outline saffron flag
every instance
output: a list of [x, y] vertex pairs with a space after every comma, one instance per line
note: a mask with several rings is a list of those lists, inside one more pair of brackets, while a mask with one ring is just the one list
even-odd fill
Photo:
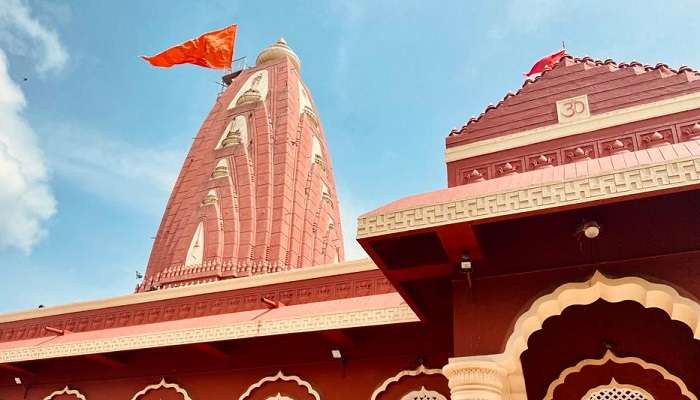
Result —
[[528, 77], [535, 74], [544, 72], [546, 70], [550, 69], [563, 58], [566, 54], [566, 50], [561, 50], [551, 54], [541, 59], [533, 65], [531, 69], [528, 73], [524, 73], [523, 75]]
[[237, 25], [234, 24], [226, 28], [219, 30], [206, 33], [196, 38], [174, 46], [156, 55], [150, 57], [146, 56], [141, 57], [154, 66], [167, 68], [175, 65], [187, 63], [209, 68], [224, 68], [230, 66], [233, 58], [234, 50], [234, 45], [236, 37]]

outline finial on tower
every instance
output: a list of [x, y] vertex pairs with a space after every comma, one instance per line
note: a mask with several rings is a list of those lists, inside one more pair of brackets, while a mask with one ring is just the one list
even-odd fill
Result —
[[287, 44], [286, 40], [281, 36], [275, 43], [262, 50], [257, 57], [256, 62], [256, 66], [264, 63], [281, 59], [283, 57], [288, 57], [297, 70], [300, 71], [300, 59], [296, 54]]

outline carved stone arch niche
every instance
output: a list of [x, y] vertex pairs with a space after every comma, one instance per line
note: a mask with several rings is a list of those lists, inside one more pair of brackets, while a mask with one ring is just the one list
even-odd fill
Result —
[[307, 381], [295, 375], [286, 375], [280, 370], [276, 375], [268, 376], [261, 379], [248, 387], [246, 391], [240, 396], [238, 400], [321, 400], [320, 395], [316, 389]]
[[192, 400], [187, 391], [178, 384], [166, 382], [164, 378], [159, 383], [146, 386], [132, 396], [131, 400]]
[[63, 389], [55, 391], [42, 399], [45, 400], [75, 400], [77, 399], [82, 400], [86, 400], [86, 396], [78, 390], [69, 388], [69, 386], [65, 386]]
[[[591, 400], [606, 399], [633, 400], [656, 400], [668, 398], [683, 400], [698, 400], [697, 396], [690, 391], [685, 382], [662, 366], [649, 362], [637, 357], [618, 357], [612, 351], [608, 351], [601, 359], [585, 359], [561, 372], [558, 378], [550, 384], [544, 400], [573, 399]], [[631, 388], [635, 391], [624, 391]]]
[[[580, 341], [566, 353], [559, 352], [568, 345], [560, 337], [572, 338], [569, 332], [552, 339], [563, 331], [578, 333], [591, 331], [597, 334], [608, 331], [603, 324], [628, 333], [620, 340], [609, 343], [624, 354], [641, 355], [661, 363], [683, 379], [692, 393], [700, 393], [700, 381], [693, 379], [693, 366], [700, 363], [700, 306], [694, 299], [684, 297], [670, 285], [651, 282], [636, 276], [609, 278], [597, 271], [588, 281], [565, 283], [550, 293], [536, 299], [526, 311], [518, 317], [503, 353], [490, 355], [452, 358], [442, 371], [448, 377], [454, 394], [491, 391], [500, 399], [521, 400], [544, 397], [548, 385], [560, 371], [553, 368], [564, 368], [564, 358], [573, 359], [573, 352], [581, 350], [584, 343]], [[538, 358], [524, 353], [531, 350], [530, 344], [537, 340], [540, 345], [535, 347], [542, 359], [547, 353], [559, 359], [559, 365], [550, 359], [544, 366], [552, 370], [544, 373], [542, 368], [534, 369]], [[578, 338], [587, 338], [587, 352], [600, 351], [605, 343], [595, 336], [578, 334]], [[530, 356], [529, 369], [536, 382], [527, 388], [524, 367]], [[609, 324], [615, 315], [623, 315], [625, 324]], [[671, 336], [656, 336], [646, 332], [651, 327]], [[596, 320], [596, 330], [591, 330], [592, 325], [582, 328], [579, 324]], [[654, 338], [673, 337], [668, 346]], [[680, 342], [688, 351], [681, 353], [677, 351]], [[577, 397], [567, 396], [565, 400], [582, 398], [583, 392]], [[644, 321], [644, 327], [629, 328]], [[610, 382], [609, 378], [598, 385]], [[480, 373], [469, 374], [472, 370]], [[675, 347], [673, 352], [666, 351]]]
[[447, 385], [447, 380], [442, 374], [441, 369], [430, 369], [422, 365], [413, 370], [404, 370], [399, 372], [395, 375], [387, 378], [375, 389], [371, 396], [370, 400], [445, 400], [449, 399], [449, 389]]

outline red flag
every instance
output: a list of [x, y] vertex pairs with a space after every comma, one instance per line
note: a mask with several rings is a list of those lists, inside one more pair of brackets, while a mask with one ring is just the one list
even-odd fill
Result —
[[141, 56], [144, 60], [148, 61], [151, 65], [159, 67], [170, 67], [174, 65], [187, 63], [209, 68], [224, 68], [230, 66], [233, 58], [235, 38], [236, 40], [237, 25], [234, 24], [226, 28], [219, 30], [206, 33], [196, 38], [172, 47], [154, 56]]
[[531, 69], [528, 73], [523, 74], [528, 77], [535, 74], [544, 72], [546, 70], [550, 69], [563, 58], [566, 54], [566, 50], [561, 50], [551, 54], [543, 58], [533, 65]]

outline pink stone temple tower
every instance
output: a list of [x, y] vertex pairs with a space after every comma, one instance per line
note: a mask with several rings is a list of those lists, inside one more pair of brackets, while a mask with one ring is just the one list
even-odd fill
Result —
[[219, 97], [201, 127], [185, 160], [168, 202], [153, 246], [145, 276], [137, 291], [145, 291], [299, 268], [342, 261], [344, 254], [336, 189], [329, 151], [314, 102], [300, 75], [300, 59], [281, 38], [258, 55], [255, 66], [230, 75], [228, 87]]

